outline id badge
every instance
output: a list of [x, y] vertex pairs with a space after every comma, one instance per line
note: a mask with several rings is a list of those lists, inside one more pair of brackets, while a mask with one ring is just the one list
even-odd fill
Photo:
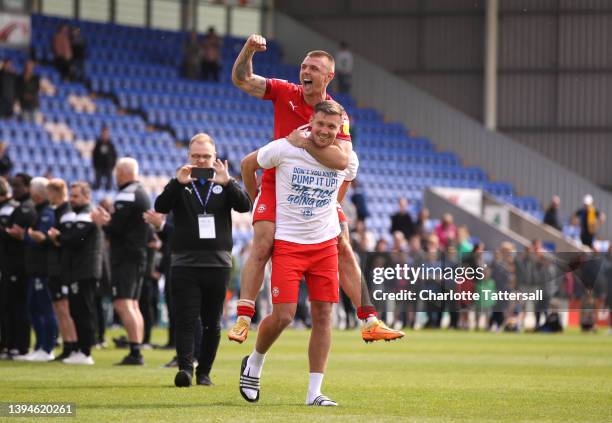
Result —
[[203, 214], [198, 216], [199, 238], [202, 239], [216, 239], [215, 223], [214, 216], [215, 215]]

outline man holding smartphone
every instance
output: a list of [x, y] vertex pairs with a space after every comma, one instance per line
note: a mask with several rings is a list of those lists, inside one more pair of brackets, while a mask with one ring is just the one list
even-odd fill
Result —
[[171, 240], [171, 294], [175, 309], [175, 333], [179, 370], [174, 380], [177, 387], [187, 387], [191, 385], [193, 374], [193, 355], [196, 323], [199, 315], [202, 323], [203, 331], [195, 381], [200, 385], [212, 385], [209, 374], [215, 358], [220, 339], [221, 327], [220, 323], [227, 285], [229, 281], [232, 264], [231, 252], [233, 248], [231, 211], [248, 212], [251, 207], [251, 201], [245, 190], [229, 176], [227, 163], [217, 159], [214, 140], [208, 135], [201, 133], [194, 135], [189, 144], [189, 163], [178, 169], [176, 176], [166, 186], [155, 202], [155, 212], [167, 214], [173, 211], [174, 221], [174, 233]]

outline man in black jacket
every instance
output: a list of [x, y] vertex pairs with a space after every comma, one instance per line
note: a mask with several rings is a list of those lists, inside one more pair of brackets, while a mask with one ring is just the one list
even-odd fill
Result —
[[62, 232], [54, 228], [49, 230], [48, 235], [55, 244], [62, 246], [62, 265], [64, 272], [63, 280], [69, 285], [69, 297], [70, 313], [75, 323], [78, 341], [78, 351], [72, 351], [70, 356], [62, 360], [64, 364], [73, 364], [94, 365], [91, 355], [91, 348], [94, 343], [95, 328], [94, 323], [95, 306], [94, 302], [96, 283], [102, 276], [102, 259], [103, 237], [101, 229], [93, 222], [91, 214], [91, 190], [88, 184], [84, 182], [76, 182], [71, 185], [70, 203], [73, 211], [65, 216], [63, 220]]
[[29, 59], [25, 64], [23, 72], [18, 81], [18, 95], [21, 111], [22, 119], [27, 122], [35, 123], [36, 119], [36, 115], [39, 107], [39, 100], [40, 80], [38, 76], [34, 74], [35, 61]]
[[399, 199], [399, 212], [391, 216], [391, 226], [390, 233], [392, 234], [397, 231], [403, 232], [406, 240], [410, 239], [416, 232], [416, 228], [411, 216], [407, 209], [408, 207], [408, 201], [404, 198]]
[[101, 134], [96, 143], [92, 154], [92, 158], [95, 175], [94, 189], [99, 189], [102, 183], [102, 179], [105, 179], [105, 186], [106, 190], [110, 190], [112, 185], [112, 172], [117, 160], [117, 153], [115, 147], [110, 138], [109, 128], [105, 126], [102, 130]]
[[27, 311], [27, 291], [26, 268], [24, 238], [27, 229], [33, 225], [37, 218], [34, 204], [30, 198], [30, 182], [32, 178], [28, 174], [17, 173], [11, 181], [13, 197], [17, 202], [0, 235], [2, 239], [2, 253], [4, 265], [2, 269], [2, 277], [5, 288], [5, 293], [7, 301], [6, 317], [7, 335], [7, 346], [12, 357], [27, 355], [30, 343], [30, 321]]
[[562, 231], [563, 227], [560, 216], [560, 209], [559, 211], [560, 203], [560, 197], [556, 195], [552, 197], [551, 202], [549, 206], [546, 210], [543, 219], [543, 223], [547, 224], [551, 226], [559, 231]]
[[0, 233], [4, 235], [0, 239], [0, 272], [2, 277], [0, 279], [0, 359], [9, 359], [8, 338], [9, 333], [8, 320], [9, 299], [8, 296], [9, 279], [6, 274], [7, 266], [6, 241], [7, 243], [5, 228], [12, 226], [11, 219], [13, 212], [19, 205], [16, 201], [12, 199], [12, 194], [10, 186], [8, 182], [5, 178], [0, 176]]
[[99, 206], [92, 214], [93, 221], [98, 225], [103, 226], [110, 243], [113, 306], [119, 315], [126, 329], [130, 346], [130, 353], [118, 365], [141, 365], [145, 363], [141, 353], [141, 345], [144, 334], [144, 321], [139, 306], [138, 300], [140, 295], [146, 263], [146, 256], [148, 224], [143, 220], [143, 213], [150, 208], [150, 199], [142, 184], [138, 180], [138, 163], [135, 159], [126, 157], [119, 160], [115, 169], [115, 177], [120, 190], [115, 199], [113, 216]]
[[[246, 212], [250, 210], [251, 202], [245, 190], [229, 176], [227, 163], [217, 159], [214, 141], [207, 134], [199, 133], [192, 138], [189, 145], [189, 164], [182, 167], [177, 171], [176, 177], [170, 181], [155, 202], [155, 210], [160, 213], [174, 213], [174, 232], [171, 245], [172, 279], [171, 292], [175, 308], [176, 340], [179, 370], [175, 378], [175, 386], [190, 387], [193, 371], [194, 336], [197, 319], [200, 315], [203, 329], [196, 379], [199, 385], [212, 385], [209, 375], [215, 358], [220, 338], [220, 322], [226, 290], [232, 265], [231, 251], [233, 246], [231, 211]], [[215, 174], [211, 180], [194, 180], [191, 175], [192, 168], [214, 168]]]
[[[70, 313], [68, 297], [69, 297], [69, 285], [63, 281], [62, 263], [61, 259], [62, 247], [54, 243], [49, 238], [48, 242], [49, 246], [47, 252], [47, 263], [49, 279], [49, 287], [54, 310], [58, 321], [59, 331], [62, 339], [63, 347], [63, 351], [55, 360], [60, 361], [70, 356], [71, 352], [77, 349], [77, 335], [75, 325]], [[47, 189], [49, 202], [54, 211], [54, 227], [60, 232], [65, 231], [67, 225], [71, 225], [71, 208], [68, 199], [67, 187], [64, 179], [50, 179]]]

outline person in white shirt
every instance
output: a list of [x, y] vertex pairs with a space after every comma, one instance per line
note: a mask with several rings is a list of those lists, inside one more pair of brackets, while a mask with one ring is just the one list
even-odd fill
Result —
[[341, 48], [336, 55], [336, 74], [338, 81], [338, 91], [343, 94], [349, 94], [351, 86], [351, 77], [353, 69], [353, 56], [351, 52], [348, 48], [348, 44], [344, 41], [339, 44]]
[[[247, 167], [251, 170], [276, 168], [276, 227], [272, 261], [272, 272], [271, 285], [273, 312], [260, 323], [254, 352], [243, 359], [240, 380], [240, 392], [247, 401], [256, 402], [259, 398], [259, 380], [266, 353], [283, 331], [293, 320], [296, 310], [300, 280], [305, 276], [311, 302], [312, 328], [309, 350], [310, 378], [306, 405], [335, 406], [336, 402], [321, 394], [321, 386], [331, 342], [331, 324], [332, 304], [338, 302], [338, 258], [337, 239], [340, 229], [336, 207], [339, 191], [345, 180], [349, 181], [355, 178], [358, 166], [357, 156], [353, 153], [346, 171], [341, 171], [325, 167], [304, 149], [295, 147], [284, 138], [270, 143], [245, 158]], [[316, 104], [311, 121], [311, 131], [307, 138], [319, 148], [325, 148], [333, 144], [342, 124], [343, 108], [336, 102], [329, 100]], [[254, 211], [259, 206], [255, 200]]]

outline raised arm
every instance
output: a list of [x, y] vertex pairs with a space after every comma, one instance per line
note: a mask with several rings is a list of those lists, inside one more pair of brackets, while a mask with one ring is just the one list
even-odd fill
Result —
[[253, 57], [256, 52], [262, 52], [266, 50], [266, 39], [260, 35], [253, 34], [246, 41], [233, 66], [232, 73], [232, 83], [246, 93], [250, 95], [262, 99], [266, 91], [266, 79], [253, 73], [253, 65], [252, 61]]

